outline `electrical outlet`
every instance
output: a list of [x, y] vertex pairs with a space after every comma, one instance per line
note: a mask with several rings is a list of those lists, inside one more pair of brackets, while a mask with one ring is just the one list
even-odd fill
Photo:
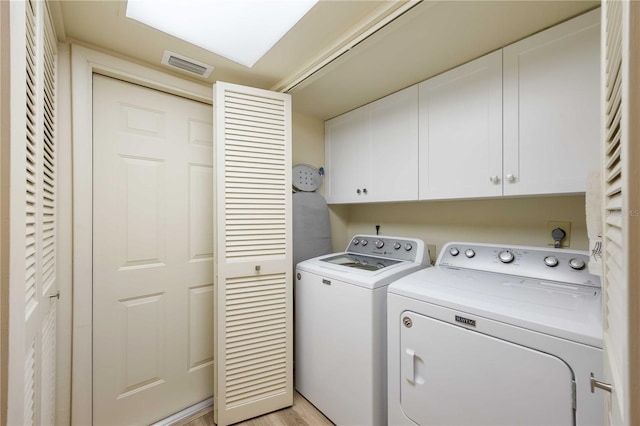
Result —
[[556, 228], [560, 228], [564, 230], [566, 234], [564, 238], [561, 242], [561, 247], [570, 247], [571, 227], [571, 222], [567, 221], [548, 221], [547, 232], [548, 245], [553, 246], [555, 243], [552, 236], [552, 231]]

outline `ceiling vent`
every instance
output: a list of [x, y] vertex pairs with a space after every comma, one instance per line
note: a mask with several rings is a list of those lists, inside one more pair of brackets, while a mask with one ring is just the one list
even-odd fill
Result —
[[210, 75], [214, 68], [213, 66], [192, 59], [169, 51], [165, 51], [161, 63], [172, 68], [176, 69], [205, 78], [206, 78]]

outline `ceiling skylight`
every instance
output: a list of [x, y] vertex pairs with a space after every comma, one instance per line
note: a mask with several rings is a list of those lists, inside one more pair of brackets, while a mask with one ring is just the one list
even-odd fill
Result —
[[215, 53], [250, 68], [286, 34], [313, 6], [319, 0], [129, 0], [127, 3], [126, 16]]

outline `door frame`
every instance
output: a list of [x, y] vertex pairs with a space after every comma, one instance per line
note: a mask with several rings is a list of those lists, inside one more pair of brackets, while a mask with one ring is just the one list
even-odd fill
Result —
[[94, 73], [107, 76], [153, 89], [209, 104], [213, 103], [212, 86], [194, 82], [78, 45], [71, 45], [71, 116], [72, 120], [71, 133], [72, 147], [70, 164], [63, 173], [73, 176], [71, 198], [73, 202], [71, 231], [59, 236], [61, 240], [68, 238], [73, 244], [72, 296], [72, 350], [71, 381], [71, 424], [92, 424], [92, 300], [93, 296], [92, 281], [93, 178], [93, 166], [92, 162], [93, 148], [92, 128], [93, 104], [93, 89], [92, 78]]

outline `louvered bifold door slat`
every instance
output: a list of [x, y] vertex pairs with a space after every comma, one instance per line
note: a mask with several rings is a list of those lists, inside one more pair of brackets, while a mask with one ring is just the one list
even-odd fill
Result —
[[289, 95], [218, 82], [214, 87], [215, 181], [215, 240], [216, 254], [215, 307], [215, 365], [214, 417], [218, 425], [230, 424], [292, 405], [293, 395], [292, 358], [292, 337], [291, 168], [291, 111]]
[[[11, 351], [9, 362], [9, 384], [7, 424], [52, 425], [56, 423], [56, 298], [48, 297], [57, 290], [56, 273], [56, 99], [57, 41], [46, 1], [24, 0], [10, 5], [12, 19], [10, 25], [12, 40], [20, 39], [20, 43], [12, 41], [12, 62], [19, 55], [24, 58], [24, 74], [12, 71], [12, 110], [24, 120], [24, 130], [12, 127], [12, 152], [20, 152], [20, 158], [11, 158], [12, 187], [21, 192], [12, 193], [10, 201], [11, 215], [11, 228], [21, 231], [19, 237], [10, 237], [10, 252], [19, 260], [10, 264], [10, 295], [19, 294], [20, 301], [11, 298], [10, 315], [10, 347], [23, 346], [23, 352]], [[18, 91], [25, 99], [17, 106]], [[12, 266], [23, 264], [25, 269]]]
[[626, 186], [627, 172], [624, 159], [625, 107], [623, 48], [623, 2], [615, 0], [603, 2], [603, 57], [604, 61], [602, 94], [603, 100], [603, 181], [604, 229], [603, 238], [603, 321], [605, 357], [605, 379], [613, 383], [616, 390], [612, 395], [605, 395], [608, 414], [607, 424], [619, 424], [626, 417], [624, 372], [628, 371], [627, 348], [628, 313], [626, 301], [628, 288], [626, 250]]

